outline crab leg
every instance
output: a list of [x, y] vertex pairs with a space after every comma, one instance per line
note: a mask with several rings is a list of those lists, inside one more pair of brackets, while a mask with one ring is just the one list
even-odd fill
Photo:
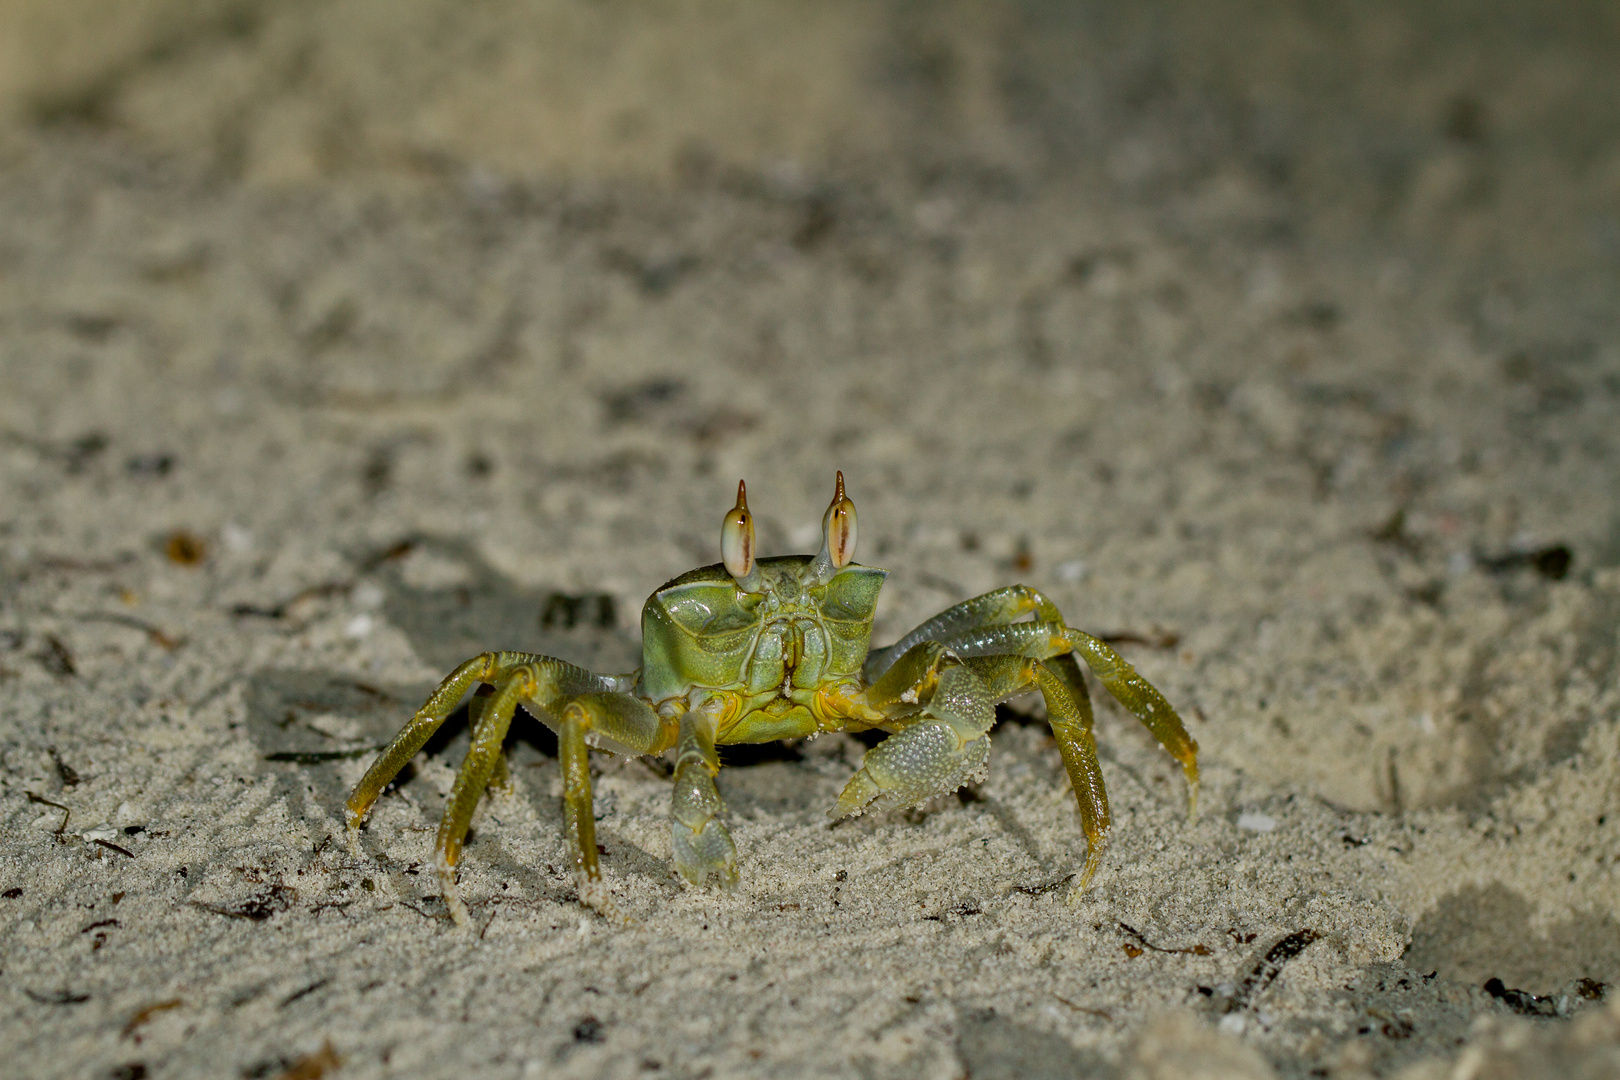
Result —
[[1086, 862], [1075, 888], [1076, 894], [1086, 888], [1100, 866], [1106, 846], [1111, 817], [1093, 733], [1093, 714], [1088, 692], [1078, 665], [1070, 654], [1032, 663], [1034, 679], [1046, 703], [1048, 719], [1072, 785], [1080, 813], [1082, 830], [1088, 844]]
[[561, 710], [559, 729], [559, 754], [563, 783], [565, 828], [582, 891], [601, 877], [595, 834], [588, 745], [593, 735], [605, 737], [632, 753], [656, 753], [669, 746], [665, 724], [651, 707], [633, 695], [619, 692], [591, 692], [573, 696]]
[[1071, 654], [1063, 654], [1043, 660], [1012, 654], [971, 657], [963, 662], [978, 673], [998, 702], [1033, 687], [1040, 690], [1046, 705], [1047, 717], [1074, 791], [1088, 848], [1086, 863], [1076, 888], [1083, 891], [1099, 867], [1106, 848], [1111, 817], [1093, 733], [1093, 709], [1081, 670]]
[[[518, 665], [533, 665], [537, 674], [536, 698], [543, 710], [570, 693], [616, 689], [622, 678], [599, 675], [557, 659], [521, 652], [488, 652], [468, 660], [447, 676], [405, 727], [401, 729], [377, 757], [347, 798], [345, 809], [346, 823], [352, 834], [359, 827], [379, 795], [447, 719], [471, 687], [482, 684], [494, 685]], [[488, 702], [470, 710], [475, 731], [488, 707]]]
[[[1189, 810], [1196, 810], [1197, 778], [1196, 745], [1165, 698], [1109, 646], [1092, 636], [1066, 626], [1056, 606], [1037, 590], [1018, 584], [966, 600], [929, 619], [886, 649], [874, 651], [867, 660], [865, 704], [895, 718], [880, 726], [901, 732], [872, 750], [839, 799], [838, 814], [913, 803], [945, 790], [949, 775], [934, 759], [961, 755], [922, 747], [925, 735], [915, 729], [930, 727], [925, 706], [947, 666], [958, 661], [977, 675], [991, 704], [1033, 687], [1042, 692], [1050, 722], [1074, 790], [1089, 850], [1077, 889], [1085, 888], [1101, 864], [1111, 820], [1094, 738], [1092, 705], [1075, 654], [1082, 656], [1112, 694], [1135, 715], [1182, 765], [1189, 784]], [[1033, 612], [1037, 621], [1020, 624], [1014, 621]]]
[[[1107, 845], [1110, 814], [1093, 734], [1093, 715], [1089, 696], [1079, 666], [1071, 655], [1065, 654], [1042, 661], [1015, 653], [971, 657], [960, 663], [976, 675], [986, 698], [993, 704], [1033, 687], [1043, 692], [1048, 718], [1074, 790], [1088, 847], [1087, 860], [1076, 889], [1084, 889], [1099, 867]], [[879, 709], [890, 708], [907, 697], [928, 697], [930, 676], [947, 655], [944, 645], [927, 641], [908, 650], [867, 693], [868, 703]], [[884, 788], [883, 760], [877, 759], [872, 770], [864, 769], [846, 789], [839, 807], [870, 794], [868, 779]], [[884, 794], [897, 793], [905, 786], [890, 781]], [[948, 787], [926, 789], [923, 798], [946, 791]], [[910, 679], [905, 690], [897, 686]], [[890, 744], [886, 740], [873, 753]], [[870, 799], [877, 804], [881, 794]]]
[[996, 589], [956, 604], [922, 623], [889, 647], [871, 651], [863, 668], [867, 681], [873, 682], [901, 656], [918, 644], [927, 641], [942, 641], [969, 630], [1012, 623], [1023, 616], [1034, 612], [1038, 620], [1061, 622], [1062, 616], [1054, 603], [1039, 591], [1021, 584]]
[[[559, 754], [564, 790], [565, 829], [580, 884], [582, 901], [592, 902], [586, 891], [601, 878], [596, 845], [587, 742], [592, 732], [599, 732], [635, 752], [655, 751], [664, 743], [662, 722], [651, 708], [634, 696], [618, 692], [587, 692], [568, 698], [559, 723]], [[466, 910], [456, 893], [454, 869], [475, 808], [500, 759], [500, 751], [518, 702], [540, 696], [546, 672], [540, 664], [527, 664], [512, 669], [497, 687], [474, 734], [473, 743], [458, 772], [438, 833], [436, 856], [445, 901], [456, 923], [466, 924]]]
[[[483, 721], [487, 707], [493, 694], [493, 687], [484, 684], [478, 688], [467, 702], [469, 731], [476, 732]], [[488, 789], [506, 789], [510, 786], [511, 778], [505, 753], [503, 749], [498, 751], [488, 784]]]
[[1189, 814], [1195, 814], [1198, 784], [1197, 747], [1168, 700], [1112, 648], [1091, 635], [1056, 622], [1033, 622], [971, 630], [940, 642], [949, 650], [962, 657], [985, 656], [1008, 653], [1044, 660], [1072, 653], [1080, 656], [1114, 697], [1144, 724], [1162, 746], [1182, 765], [1189, 789]]
[[1070, 629], [1069, 633], [1075, 653], [1083, 659], [1113, 696], [1147, 726], [1160, 744], [1182, 765], [1189, 789], [1189, 814], [1196, 814], [1199, 777], [1197, 763], [1197, 743], [1187, 732], [1178, 715], [1161, 693], [1106, 643], [1088, 634]]
[[474, 731], [470, 748], [457, 773], [438, 831], [435, 848], [435, 862], [445, 901], [455, 922], [466, 925], [466, 910], [456, 893], [454, 869], [473, 815], [501, 755], [501, 748], [519, 701], [534, 694], [539, 676], [533, 665], [520, 665], [507, 671], [497, 685], [496, 691], [484, 708], [481, 720]]
[[484, 653], [463, 663], [444, 679], [407, 725], [401, 729], [373, 762], [347, 799], [345, 809], [346, 824], [351, 835], [357, 830], [380, 793], [415, 755], [452, 712], [471, 686], [492, 681], [499, 672], [513, 663], [534, 658], [525, 654], [503, 653]]
[[[506, 776], [502, 746], [518, 703], [526, 701], [548, 721], [560, 704], [595, 697], [624, 699], [652, 718], [648, 743], [659, 743], [661, 727], [651, 709], [629, 694], [610, 692], [624, 681], [621, 677], [599, 675], [557, 659], [521, 652], [484, 653], [463, 663], [446, 678], [407, 724], [378, 756], [351, 793], [346, 803], [346, 819], [351, 839], [378, 796], [455, 709], [469, 688], [482, 684], [494, 685], [496, 692], [469, 705], [473, 742], [459, 769], [438, 830], [435, 855], [446, 902], [457, 922], [465, 922], [466, 913], [454, 890], [454, 869], [477, 803], [492, 780], [499, 782]], [[627, 721], [619, 715], [635, 713], [630, 708], [605, 710], [598, 724], [608, 736], [629, 747], [638, 747], [648, 726], [643, 715]], [[584, 797], [589, 820], [588, 769]], [[594, 840], [590, 846], [591, 864], [595, 865]]]
[[713, 779], [721, 766], [714, 742], [716, 721], [710, 702], [681, 714], [671, 807], [671, 839], [676, 868], [689, 883], [703, 886], [712, 874], [721, 886], [735, 885], [738, 879], [735, 845], [725, 825], [717, 817], [724, 807]]

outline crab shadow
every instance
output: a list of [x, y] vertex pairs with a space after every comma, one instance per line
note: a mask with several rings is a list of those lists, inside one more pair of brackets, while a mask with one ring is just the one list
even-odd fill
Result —
[[[418, 537], [395, 544], [385, 554], [358, 559], [368, 579], [382, 590], [381, 617], [406, 636], [418, 657], [447, 672], [462, 661], [492, 648], [550, 654], [595, 670], [624, 671], [637, 666], [635, 639], [614, 624], [612, 599], [595, 593], [584, 597], [513, 581], [487, 564], [469, 544], [456, 540]], [[351, 761], [366, 761], [406, 723], [433, 689], [432, 683], [385, 683], [329, 670], [269, 668], [251, 674], [245, 691], [246, 731], [267, 770], [277, 777], [278, 791], [316, 820], [337, 813], [355, 776]], [[514, 768], [556, 756], [556, 738], [547, 727], [520, 710], [506, 745]], [[422, 750], [428, 758], [459, 762], [469, 744], [466, 703], [450, 715]], [[397, 554], [422, 552], [453, 571], [453, 584], [422, 588], [407, 581]], [[413, 789], [418, 770], [408, 765], [394, 784], [436, 810], [443, 799]]]
[[[424, 552], [454, 570], [454, 584], [424, 588], [408, 582], [397, 557], [379, 556], [358, 560], [384, 594], [379, 614], [404, 635], [419, 658], [447, 672], [467, 658], [495, 648], [551, 655], [597, 671], [628, 672], [640, 664], [637, 636], [619, 627], [612, 598], [602, 594], [574, 594], [514, 581], [487, 564], [471, 545], [454, 539], [414, 538], [392, 546], [389, 552]], [[374, 681], [331, 670], [268, 668], [251, 674], [245, 690], [246, 730], [266, 771], [276, 778], [278, 792], [309, 819], [335, 822], [360, 767], [395, 735], [433, 690], [433, 684]], [[795, 743], [724, 747], [723, 783], [743, 812], [779, 813], [808, 807], [823, 787]], [[520, 707], [505, 746], [512, 774], [526, 776], [557, 758], [557, 739], [552, 730]], [[428, 741], [416, 760], [441, 761], [455, 769], [469, 747], [468, 703], [462, 703]], [[667, 862], [617, 837], [604, 825], [603, 838], [623, 870], [657, 877], [667, 874]], [[418, 767], [407, 765], [392, 785], [434, 820], [443, 808], [443, 795], [420, 781]], [[545, 796], [542, 784], [521, 784], [542, 819], [562, 819], [555, 799]], [[516, 876], [537, 874], [531, 861], [503, 847], [491, 862]], [[559, 886], [538, 878], [520, 883], [534, 895], [551, 895]], [[476, 823], [468, 847], [478, 842]]]

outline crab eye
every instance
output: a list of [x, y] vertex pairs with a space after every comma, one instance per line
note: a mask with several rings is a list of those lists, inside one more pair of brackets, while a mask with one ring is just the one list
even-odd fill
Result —
[[854, 504], [845, 493], [841, 470], [837, 475], [835, 494], [823, 520], [824, 549], [833, 568], [842, 568], [853, 560], [857, 534], [856, 517]]
[[722, 561], [729, 574], [738, 579], [746, 578], [754, 568], [755, 529], [746, 501], [745, 483], [739, 481], [737, 504], [726, 515], [723, 523], [721, 542]]

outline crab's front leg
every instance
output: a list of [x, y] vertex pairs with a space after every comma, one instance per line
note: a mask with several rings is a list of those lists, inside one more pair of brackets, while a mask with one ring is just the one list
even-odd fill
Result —
[[1062, 622], [1061, 613], [1051, 600], [1033, 588], [1021, 584], [999, 588], [956, 604], [920, 624], [891, 646], [871, 650], [863, 666], [865, 677], [875, 683], [902, 657], [910, 653], [921, 643], [949, 641], [965, 632], [992, 626], [1006, 625], [1032, 613], [1040, 620]]
[[591, 692], [571, 696], [556, 714], [559, 720], [559, 762], [562, 778], [566, 837], [572, 852], [580, 899], [585, 905], [600, 908], [605, 899], [601, 892], [601, 874], [594, 825], [595, 820], [587, 745], [593, 732], [634, 753], [657, 753], [669, 747], [668, 732], [665, 723], [646, 702], [626, 692]]
[[688, 882], [702, 887], [712, 875], [720, 885], [730, 887], [738, 881], [736, 848], [729, 832], [718, 816], [724, 807], [713, 779], [720, 766], [715, 744], [717, 698], [681, 714], [671, 809], [671, 841], [676, 868]]

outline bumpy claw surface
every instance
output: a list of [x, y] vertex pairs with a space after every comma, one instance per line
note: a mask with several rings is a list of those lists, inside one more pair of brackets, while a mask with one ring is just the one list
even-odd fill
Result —
[[857, 816], [865, 812], [910, 808], [938, 794], [949, 793], [986, 775], [990, 743], [982, 735], [965, 740], [948, 723], [927, 720], [893, 736], [867, 752], [861, 766], [842, 791], [832, 817]]
[[914, 806], [934, 796], [951, 792], [986, 775], [989, 751], [987, 733], [994, 721], [994, 702], [987, 687], [970, 668], [956, 663], [940, 672], [930, 698], [923, 707], [921, 718], [867, 752], [860, 768], [845, 787], [832, 814], [842, 816]]

